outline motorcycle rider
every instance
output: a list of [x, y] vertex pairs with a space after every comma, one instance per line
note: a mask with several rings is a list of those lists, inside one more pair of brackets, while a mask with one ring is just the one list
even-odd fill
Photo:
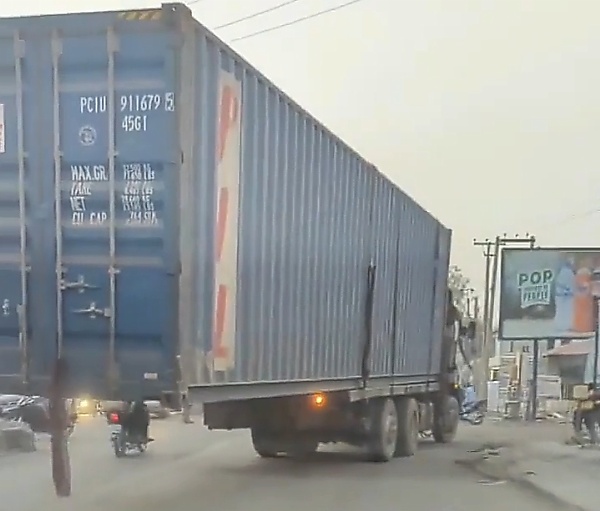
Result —
[[150, 422], [150, 415], [147, 407], [143, 400], [140, 399], [133, 402], [130, 406], [127, 414], [126, 423], [126, 428], [128, 433], [133, 436], [137, 436], [148, 442], [152, 440], [148, 435], [149, 424]]

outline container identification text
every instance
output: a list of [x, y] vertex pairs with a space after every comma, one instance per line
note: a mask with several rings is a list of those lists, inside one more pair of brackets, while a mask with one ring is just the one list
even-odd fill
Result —
[[109, 182], [108, 173], [105, 165], [71, 165], [70, 169], [71, 177], [71, 181], [69, 197], [73, 226], [81, 226], [86, 225], [97, 226], [105, 224], [109, 216], [107, 212], [102, 210], [89, 210], [89, 203], [92, 199], [95, 183]]
[[[152, 113], [161, 111], [168, 112], [175, 112], [175, 92], [166, 92], [164, 93], [130, 94], [120, 95], [117, 99], [117, 108], [119, 116], [118, 122], [123, 131], [128, 132], [146, 132], [149, 128], [149, 124], [152, 120]], [[82, 96], [79, 101], [80, 113], [85, 114], [103, 114], [107, 113], [108, 107], [108, 95], [97, 95], [95, 96]]]
[[[106, 210], [91, 207], [91, 203], [108, 204], [109, 198], [106, 194], [109, 180], [109, 173], [106, 165], [70, 165], [70, 171], [69, 200], [71, 212], [71, 224], [77, 227], [106, 225], [110, 218], [107, 205]], [[133, 226], [156, 226], [159, 222], [155, 200], [155, 182], [157, 178], [156, 171], [150, 163], [127, 163], [121, 165], [121, 179], [117, 178], [120, 183], [119, 187], [121, 210], [125, 215], [123, 224]], [[101, 183], [100, 190], [94, 190]]]
[[128, 215], [125, 221], [127, 225], [150, 226], [158, 225], [158, 220], [153, 197], [155, 192], [154, 185], [156, 178], [156, 172], [150, 163], [127, 163], [122, 166], [124, 184], [123, 193], [121, 197], [123, 211]]

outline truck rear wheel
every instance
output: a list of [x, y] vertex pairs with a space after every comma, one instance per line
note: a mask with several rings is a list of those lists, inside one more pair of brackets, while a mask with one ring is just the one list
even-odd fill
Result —
[[253, 446], [256, 452], [260, 457], [267, 458], [276, 458], [285, 455], [290, 457], [299, 458], [305, 457], [314, 453], [318, 449], [319, 442], [309, 438], [303, 438], [283, 437], [279, 435], [265, 432], [253, 427], [251, 434]]
[[392, 459], [396, 450], [396, 446], [398, 438], [398, 417], [396, 407], [393, 400], [389, 397], [384, 399], [376, 399], [370, 403], [370, 427], [368, 444], [367, 446], [370, 459], [376, 462], [386, 462]]
[[416, 400], [412, 398], [403, 397], [396, 399], [396, 404], [398, 419], [397, 442], [394, 457], [407, 457], [412, 456], [416, 453], [418, 446], [419, 422], [419, 409]]
[[272, 436], [257, 428], [252, 428], [251, 433], [252, 443], [255, 451], [261, 458], [278, 458], [282, 453], [276, 439]]
[[446, 396], [434, 409], [434, 415], [433, 434], [434, 438], [437, 443], [449, 443], [453, 441], [456, 436], [459, 422], [459, 405], [457, 399], [453, 396]]
[[293, 458], [303, 458], [309, 456], [314, 453], [318, 448], [319, 442], [307, 438], [305, 439], [299, 439], [296, 441], [291, 441], [285, 450], [286, 455]]

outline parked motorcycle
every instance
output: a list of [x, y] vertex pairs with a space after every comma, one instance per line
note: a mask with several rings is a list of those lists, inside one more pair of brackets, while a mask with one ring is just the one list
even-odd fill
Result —
[[484, 415], [481, 410], [483, 406], [484, 401], [482, 400], [472, 403], [464, 403], [461, 411], [459, 415], [460, 420], [470, 423], [472, 425], [481, 425], [484, 419]]
[[111, 442], [115, 456], [119, 458], [123, 457], [133, 452], [140, 454], [145, 452], [148, 444], [153, 439], [148, 439], [138, 435], [135, 435], [128, 431], [128, 428], [124, 427], [123, 420], [125, 416], [124, 412], [118, 411], [108, 413], [108, 422], [113, 428], [111, 432]]

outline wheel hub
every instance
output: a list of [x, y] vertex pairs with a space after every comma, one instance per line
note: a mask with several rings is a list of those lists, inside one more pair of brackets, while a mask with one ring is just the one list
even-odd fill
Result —
[[390, 448], [395, 446], [397, 440], [398, 428], [398, 423], [397, 418], [393, 410], [389, 411], [385, 421], [385, 430], [384, 435], [386, 446]]

